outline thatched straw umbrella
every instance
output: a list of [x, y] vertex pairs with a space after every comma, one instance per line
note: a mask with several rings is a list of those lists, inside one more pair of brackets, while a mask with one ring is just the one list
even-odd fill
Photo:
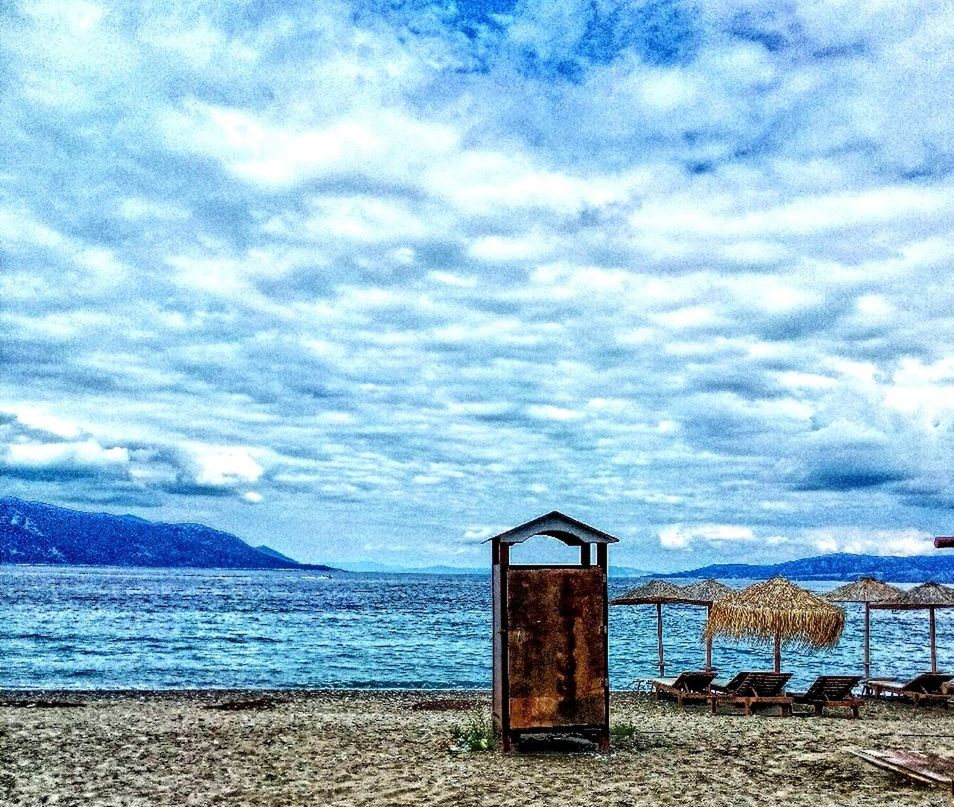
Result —
[[936, 633], [935, 610], [940, 607], [954, 607], [954, 588], [931, 582], [927, 582], [916, 586], [895, 599], [884, 602], [873, 604], [873, 608], [884, 608], [901, 610], [926, 608], [929, 612], [930, 651], [931, 672], [937, 672], [936, 647]]
[[[733, 593], [734, 589], [716, 580], [710, 578], [685, 586], [681, 591], [683, 602], [693, 605], [704, 605], [707, 609], [707, 619], [711, 615], [712, 603], [726, 596]], [[706, 638], [706, 657], [705, 670], [712, 670], [712, 636]]]
[[711, 604], [736, 591], [730, 587], [716, 580], [709, 578], [686, 586], [681, 589], [681, 594], [685, 602], [692, 604]]
[[714, 603], [703, 633], [707, 639], [717, 634], [756, 642], [774, 639], [774, 667], [776, 672], [780, 672], [782, 644], [793, 644], [811, 647], [831, 647], [838, 642], [844, 626], [845, 614], [842, 609], [781, 577], [777, 577], [726, 596]]
[[870, 676], [870, 608], [872, 603], [884, 602], [895, 599], [903, 594], [902, 590], [871, 577], [863, 577], [856, 581], [842, 586], [826, 594], [825, 599], [834, 602], [851, 602], [864, 603], [864, 659], [863, 664], [864, 676], [867, 680]]
[[657, 643], [659, 676], [663, 676], [665, 672], [662, 625], [662, 603], [677, 603], [682, 601], [682, 592], [680, 588], [671, 582], [660, 580], [653, 580], [627, 592], [620, 597], [613, 600], [611, 604], [620, 605], [656, 604], [657, 620]]

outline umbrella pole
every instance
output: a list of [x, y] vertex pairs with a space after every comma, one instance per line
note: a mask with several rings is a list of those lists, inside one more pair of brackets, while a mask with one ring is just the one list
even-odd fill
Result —
[[780, 630], [777, 629], [775, 633], [774, 654], [774, 671], [779, 674], [780, 671], [781, 653]]
[[[706, 654], [705, 671], [712, 671], [712, 637], [711, 635], [707, 638], [706, 647]], [[711, 604], [707, 606], [707, 622], [711, 615]]]
[[932, 605], [929, 609], [930, 650], [931, 664], [931, 673], [937, 673], [936, 648], [936, 632], [935, 609]]
[[659, 675], [663, 676], [665, 672], [664, 654], [663, 647], [662, 614], [662, 603], [656, 602], [657, 618], [657, 637], [658, 663]]
[[864, 623], [864, 678], [867, 680], [870, 676], [870, 604], [866, 600], [865, 604]]

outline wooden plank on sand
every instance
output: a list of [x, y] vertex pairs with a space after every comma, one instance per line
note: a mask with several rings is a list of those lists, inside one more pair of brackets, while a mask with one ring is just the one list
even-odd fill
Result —
[[954, 759], [934, 754], [903, 750], [877, 750], [866, 749], [851, 752], [856, 756], [872, 764], [925, 784], [942, 786], [954, 790]]

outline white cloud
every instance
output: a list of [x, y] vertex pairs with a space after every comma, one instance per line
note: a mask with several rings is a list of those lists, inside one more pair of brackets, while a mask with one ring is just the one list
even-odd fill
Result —
[[198, 466], [194, 481], [200, 485], [229, 487], [259, 480], [263, 472], [262, 466], [253, 458], [249, 449], [243, 447], [195, 445], [187, 448]]
[[668, 549], [686, 549], [699, 541], [716, 543], [721, 542], [745, 542], [752, 541], [755, 537], [753, 530], [745, 526], [722, 524], [703, 524], [699, 525], [671, 525], [658, 530], [658, 539], [661, 546]]
[[81, 427], [74, 421], [54, 415], [30, 405], [14, 405], [7, 410], [17, 418], [20, 423], [27, 427], [48, 433], [64, 439], [70, 439], [78, 437], [81, 432]]
[[329, 125], [317, 128], [285, 122], [274, 123], [251, 111], [206, 103], [196, 99], [188, 99], [179, 110], [168, 111], [159, 122], [171, 147], [188, 151], [194, 151], [220, 160], [227, 169], [239, 177], [267, 188], [281, 188], [317, 177], [342, 174], [351, 171], [366, 173], [377, 178], [401, 178], [408, 171], [425, 167], [430, 160], [438, 159], [454, 146], [457, 138], [453, 131], [440, 125], [420, 122], [390, 111], [379, 111], [374, 115], [345, 116]]
[[129, 457], [127, 449], [119, 447], [106, 449], [91, 439], [80, 443], [46, 443], [16, 444], [8, 446], [7, 459], [10, 464], [25, 467], [41, 467], [49, 465], [56, 465], [66, 462], [90, 466], [123, 464], [127, 462]]
[[842, 528], [822, 528], [807, 531], [806, 538], [819, 553], [833, 553], [837, 552], [857, 554], [891, 555], [910, 556], [934, 553], [933, 534], [917, 529], [875, 529], [867, 530], [855, 527]]
[[531, 233], [518, 238], [493, 235], [479, 238], [471, 246], [469, 252], [473, 257], [488, 261], [500, 261], [504, 262], [529, 260], [542, 258], [550, 252], [551, 246], [547, 244], [545, 238], [540, 234]]
[[14, 443], [6, 446], [0, 453], [0, 474], [40, 479], [71, 478], [78, 476], [107, 477], [124, 476], [130, 459], [128, 449], [121, 447], [105, 448], [94, 440], [89, 439], [81, 442], [29, 443]]
[[464, 530], [464, 536], [465, 540], [479, 543], [494, 535], [494, 528], [486, 525], [473, 525]]
[[528, 413], [533, 417], [543, 420], [564, 421], [573, 421], [581, 419], [585, 416], [583, 412], [553, 405], [532, 405], [527, 408]]

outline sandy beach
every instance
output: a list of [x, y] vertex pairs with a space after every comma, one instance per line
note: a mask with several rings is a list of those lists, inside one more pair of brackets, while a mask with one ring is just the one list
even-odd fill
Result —
[[[5, 692], [0, 700], [0, 803], [7, 805], [367, 805], [692, 805], [949, 805], [951, 797], [942, 790], [919, 786], [863, 763], [848, 752], [856, 748], [902, 748], [934, 752], [949, 745], [954, 729], [954, 710], [877, 703], [868, 705], [857, 722], [839, 717], [712, 716], [703, 708], [682, 708], [628, 692], [612, 696], [612, 723], [632, 723], [637, 729], [633, 738], [615, 740], [610, 756], [587, 753], [455, 753], [450, 750], [453, 727], [465, 721], [470, 707], [488, 709], [486, 694], [330, 692], [218, 692], [106, 693]], [[49, 702], [83, 702], [81, 707], [54, 706]], [[249, 708], [219, 709], [222, 704], [243, 704]]]

